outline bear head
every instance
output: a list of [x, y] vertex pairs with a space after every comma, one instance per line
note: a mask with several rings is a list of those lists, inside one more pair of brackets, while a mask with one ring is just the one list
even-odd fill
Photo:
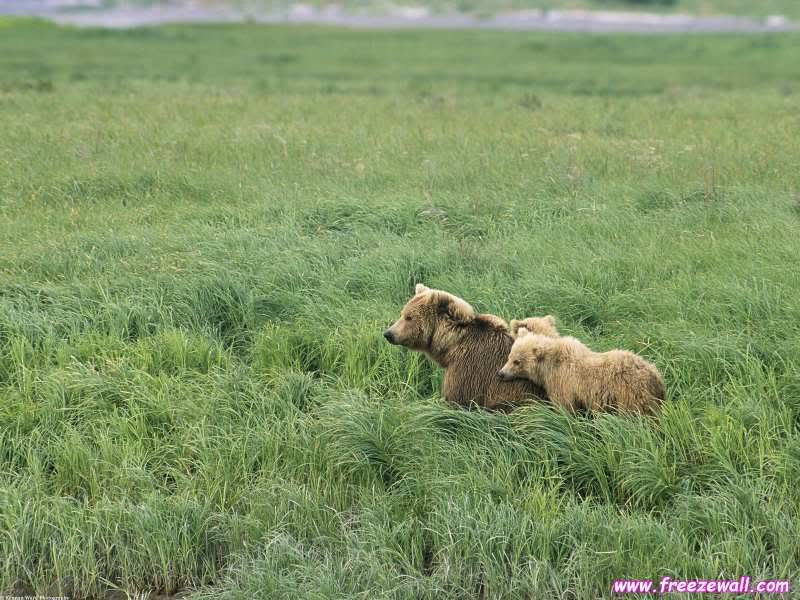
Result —
[[543, 317], [532, 317], [520, 320], [512, 320], [509, 329], [512, 337], [516, 338], [518, 330], [523, 326], [529, 333], [544, 335], [551, 337], [559, 337], [559, 333], [556, 324], [555, 316], [547, 315]]
[[444, 291], [429, 288], [422, 284], [416, 284], [415, 294], [407, 303], [401, 311], [400, 317], [394, 324], [384, 331], [384, 336], [390, 343], [404, 346], [412, 350], [431, 352], [434, 342], [434, 337], [455, 326], [464, 325], [474, 320], [477, 315], [474, 309], [464, 300]]
[[516, 336], [505, 365], [501, 369], [497, 375], [504, 380], [510, 380], [520, 378], [530, 379], [536, 383], [540, 383], [542, 377], [544, 362], [547, 357], [552, 354], [558, 341], [551, 336], [533, 333], [521, 325], [516, 332]]

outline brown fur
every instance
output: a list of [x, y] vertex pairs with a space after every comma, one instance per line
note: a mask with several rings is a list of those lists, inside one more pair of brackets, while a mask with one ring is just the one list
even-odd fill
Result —
[[507, 362], [500, 372], [500, 376], [506, 379], [524, 377], [542, 386], [552, 401], [565, 407], [569, 410], [584, 409], [595, 411], [614, 411], [631, 413], [654, 414], [659, 408], [665, 397], [665, 388], [662, 377], [655, 366], [631, 352], [620, 350], [598, 353], [592, 351], [578, 340], [572, 337], [553, 337], [530, 333], [522, 326], [518, 331]]
[[555, 316], [549, 315], [542, 317], [531, 317], [520, 320], [511, 320], [509, 330], [512, 336], [515, 338], [520, 327], [524, 327], [530, 332], [536, 334], [546, 335], [550, 337], [559, 337], [560, 334], [556, 326]]
[[401, 311], [400, 319], [384, 332], [384, 336], [392, 343], [401, 345], [412, 350], [424, 352], [429, 358], [445, 370], [443, 392], [446, 401], [465, 407], [476, 405], [489, 409], [507, 410], [543, 395], [541, 388], [526, 380], [502, 381], [496, 374], [507, 358], [513, 342], [507, 330], [508, 324], [498, 316], [479, 314], [464, 300], [446, 292], [429, 288], [417, 283], [415, 295]]

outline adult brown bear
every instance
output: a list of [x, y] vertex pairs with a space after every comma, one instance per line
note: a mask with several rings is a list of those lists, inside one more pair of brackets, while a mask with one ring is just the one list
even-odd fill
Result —
[[383, 335], [390, 343], [404, 346], [411, 350], [423, 352], [444, 370], [443, 394], [447, 401], [465, 407], [476, 405], [487, 409], [504, 410], [545, 397], [540, 387], [525, 379], [503, 381], [496, 375], [507, 359], [513, 343], [506, 322], [498, 316], [478, 313], [464, 300], [444, 291], [432, 289], [417, 283], [414, 297], [403, 308], [399, 319]]

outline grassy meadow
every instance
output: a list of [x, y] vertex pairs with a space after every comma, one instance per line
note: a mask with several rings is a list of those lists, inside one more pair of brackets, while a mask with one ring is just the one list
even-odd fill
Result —
[[[606, 598], [614, 578], [704, 577], [800, 580], [800, 83], [797, 36], [589, 36], [494, 32], [374, 32], [247, 25], [179, 26], [125, 31], [71, 30], [29, 21], [0, 20], [0, 593], [66, 594], [75, 599], [190, 595], [193, 599], [354, 598], [375, 599]], [[666, 376], [669, 398], [660, 419], [570, 417], [541, 404], [505, 415], [453, 409], [440, 400], [441, 373], [423, 357], [385, 343], [381, 329], [394, 320], [418, 281], [462, 295], [479, 310], [510, 318], [555, 313], [564, 329], [600, 351], [623, 346], [655, 362]]]

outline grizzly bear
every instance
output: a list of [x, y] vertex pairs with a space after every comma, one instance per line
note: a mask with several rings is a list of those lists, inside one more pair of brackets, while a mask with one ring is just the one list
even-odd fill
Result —
[[543, 317], [531, 317], [520, 320], [511, 320], [509, 328], [512, 337], [516, 337], [517, 332], [520, 327], [524, 327], [530, 332], [535, 334], [546, 335], [550, 337], [559, 337], [559, 332], [556, 326], [555, 316], [547, 315]]
[[579, 410], [653, 414], [657, 411], [665, 397], [664, 381], [655, 366], [629, 351], [617, 350], [601, 353], [594, 352], [574, 337], [555, 337], [531, 333], [524, 327], [520, 327], [506, 363], [498, 374], [501, 379], [507, 381], [522, 377], [541, 385], [552, 402], [563, 406], [572, 412]]
[[507, 411], [518, 405], [544, 397], [540, 387], [525, 379], [501, 381], [496, 374], [506, 359], [514, 341], [508, 332], [508, 324], [498, 316], [478, 313], [464, 300], [444, 291], [432, 289], [417, 283], [414, 296], [402, 309], [399, 320], [384, 332], [384, 336], [390, 343], [403, 346], [411, 350], [423, 352], [434, 362], [444, 369], [443, 394], [447, 401], [463, 407], [479, 406], [487, 409]]

